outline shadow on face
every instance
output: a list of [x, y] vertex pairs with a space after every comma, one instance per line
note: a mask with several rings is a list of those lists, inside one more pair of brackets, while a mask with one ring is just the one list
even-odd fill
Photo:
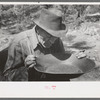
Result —
[[55, 37], [53, 36], [47, 32], [43, 29], [38, 26], [36, 26], [36, 33], [44, 39], [44, 40], [48, 38]]

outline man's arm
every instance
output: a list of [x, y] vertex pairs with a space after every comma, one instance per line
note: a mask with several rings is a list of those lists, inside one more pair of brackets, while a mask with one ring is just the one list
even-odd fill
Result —
[[21, 48], [19, 44], [14, 42], [14, 43], [11, 44], [8, 50], [8, 56], [6, 64], [4, 69], [4, 73], [5, 75], [8, 70], [22, 66], [23, 66], [24, 62], [23, 61], [22, 55]]

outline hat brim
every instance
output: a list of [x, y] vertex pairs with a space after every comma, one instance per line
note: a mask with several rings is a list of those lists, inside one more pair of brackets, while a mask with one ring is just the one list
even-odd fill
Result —
[[62, 23], [61, 25], [61, 29], [59, 30], [53, 30], [49, 29], [40, 23], [39, 24], [39, 19], [36, 19], [35, 18], [34, 23], [40, 27], [53, 36], [60, 37], [62, 36], [60, 35], [65, 35], [67, 33], [68, 29], [65, 24]]

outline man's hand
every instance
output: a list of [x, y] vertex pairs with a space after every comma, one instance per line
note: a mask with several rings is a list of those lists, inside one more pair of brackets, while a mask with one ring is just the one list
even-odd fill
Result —
[[28, 55], [25, 60], [25, 66], [29, 68], [35, 67], [33, 66], [36, 65], [36, 60], [34, 55]]
[[79, 59], [86, 57], [88, 56], [83, 52], [85, 51], [79, 51], [81, 52], [77, 53], [76, 57]]

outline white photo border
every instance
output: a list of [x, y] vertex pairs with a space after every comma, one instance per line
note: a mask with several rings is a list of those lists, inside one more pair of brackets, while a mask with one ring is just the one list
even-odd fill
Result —
[[[100, 96], [100, 82], [93, 82], [95, 81], [91, 82], [85, 82], [81, 81], [83, 82], [0, 82], [0, 97], [3, 98], [99, 98]], [[68, 4], [69, 5], [76, 4], [76, 5], [80, 4], [84, 5], [83, 4], [89, 5], [93, 4], [96, 5], [100, 4], [100, 2], [0, 2], [0, 4], [30, 4], [28, 5], [35, 4], [64, 4], [64, 5]], [[53, 88], [54, 87], [56, 88]]]

